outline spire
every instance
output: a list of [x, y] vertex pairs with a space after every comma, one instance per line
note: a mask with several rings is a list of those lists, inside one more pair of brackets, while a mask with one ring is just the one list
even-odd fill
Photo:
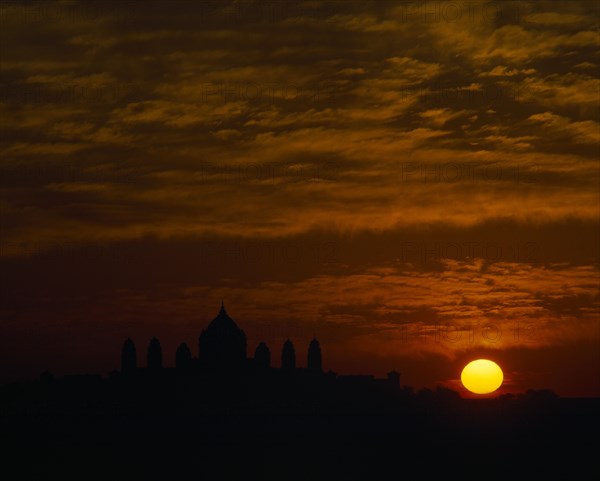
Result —
[[322, 372], [322, 357], [320, 345], [316, 337], [309, 343], [307, 365], [309, 370], [317, 372]]
[[296, 362], [295, 357], [295, 349], [289, 337], [283, 345], [282, 354], [282, 358], [281, 365], [284, 370], [291, 370], [295, 369]]
[[223, 299], [222, 302], [219, 314], [226, 314], [226, 310], [225, 309]]
[[270, 351], [267, 345], [262, 341], [257, 347], [255, 351], [254, 358], [255, 364], [257, 368], [262, 369], [268, 369], [270, 366], [271, 356]]
[[131, 338], [128, 338], [123, 345], [121, 357], [121, 368], [122, 372], [128, 372], [135, 371], [137, 364], [136, 355], [136, 351], [135, 346]]
[[153, 337], [150, 342], [148, 347], [147, 356], [147, 367], [154, 370], [162, 368], [162, 351], [161, 346], [159, 340], [155, 337]]
[[181, 343], [176, 352], [176, 367], [186, 369], [191, 365], [192, 357], [189, 348], [186, 343]]

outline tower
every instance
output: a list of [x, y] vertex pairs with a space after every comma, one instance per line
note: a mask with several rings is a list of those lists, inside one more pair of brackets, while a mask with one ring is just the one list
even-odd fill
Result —
[[158, 370], [162, 368], [162, 351], [160, 343], [156, 337], [153, 337], [150, 342], [148, 347], [147, 356], [147, 365], [148, 369], [154, 370]]
[[256, 367], [262, 369], [266, 369], [270, 368], [271, 356], [270, 350], [267, 345], [262, 341], [257, 347], [255, 351], [254, 358], [255, 363]]
[[192, 358], [190, 350], [186, 343], [181, 343], [178, 348], [176, 352], [176, 368], [181, 369], [185, 369], [190, 367]]
[[124, 373], [135, 371], [137, 364], [137, 358], [135, 346], [133, 342], [130, 338], [127, 338], [124, 343], [122, 348], [121, 359], [121, 371]]
[[313, 338], [309, 345], [308, 351], [307, 366], [310, 371], [317, 372], [322, 372], [322, 355], [320, 345], [317, 339]]
[[206, 365], [214, 369], [225, 368], [227, 369], [234, 368], [240, 369], [244, 364], [246, 360], [247, 340], [244, 331], [239, 328], [235, 322], [227, 313], [222, 302], [221, 308], [217, 316], [199, 336], [199, 358]]
[[387, 375], [388, 384], [392, 387], [395, 388], [399, 388], [400, 386], [400, 373], [394, 370], [388, 372]]
[[282, 352], [281, 365], [282, 369], [287, 370], [291, 370], [295, 369], [296, 365], [295, 353], [295, 349], [290, 339], [287, 339], [283, 346]]

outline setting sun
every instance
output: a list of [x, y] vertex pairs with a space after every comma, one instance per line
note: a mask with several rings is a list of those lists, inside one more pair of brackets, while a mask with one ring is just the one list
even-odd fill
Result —
[[492, 361], [484, 359], [479, 359], [471, 362], [465, 366], [461, 374], [461, 381], [465, 388], [471, 392], [477, 394], [485, 394], [490, 393], [498, 389], [501, 385], [503, 381], [503, 373], [500, 367]]

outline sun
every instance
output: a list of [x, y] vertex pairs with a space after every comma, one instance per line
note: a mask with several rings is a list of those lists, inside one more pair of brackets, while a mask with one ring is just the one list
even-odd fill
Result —
[[495, 391], [500, 387], [503, 381], [503, 372], [499, 365], [492, 361], [485, 359], [478, 359], [467, 364], [462, 371], [461, 376], [462, 383], [466, 389], [475, 394], [487, 394]]

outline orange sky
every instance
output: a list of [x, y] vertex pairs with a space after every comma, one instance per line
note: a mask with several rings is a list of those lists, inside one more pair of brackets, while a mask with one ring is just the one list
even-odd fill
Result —
[[180, 2], [132, 2], [108, 8], [101, 2], [6, 2], [2, 4], [1, 56], [0, 275], [0, 379], [31, 377], [48, 368], [55, 373], [106, 372], [116, 367], [122, 339], [131, 335], [142, 354], [151, 336], [160, 337], [168, 362], [181, 340], [196, 349], [198, 332], [216, 315], [221, 300], [248, 335], [250, 354], [261, 339], [268, 342], [276, 360], [286, 337], [294, 339], [301, 363], [311, 336], [320, 338], [326, 367], [341, 373], [384, 373], [393, 368], [403, 373], [403, 383], [419, 386], [453, 385], [472, 356], [493, 357], [506, 371], [505, 391], [549, 387], [564, 395], [600, 395], [599, 150], [598, 6], [588, 1], [484, 2], [319, 1], [281, 2]]

